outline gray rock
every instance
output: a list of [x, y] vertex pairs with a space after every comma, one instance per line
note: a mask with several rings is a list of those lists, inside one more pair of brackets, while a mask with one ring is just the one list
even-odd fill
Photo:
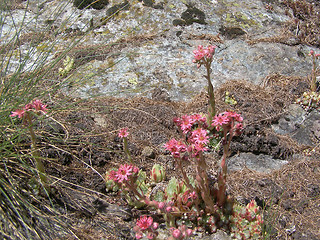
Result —
[[300, 105], [296, 104], [291, 104], [288, 108], [285, 114], [279, 119], [279, 123], [277, 124], [272, 125], [272, 129], [278, 134], [284, 135], [292, 133], [297, 130], [297, 129], [302, 123], [305, 119], [307, 115], [307, 113]]
[[313, 110], [309, 113], [300, 106], [296, 104], [293, 104], [288, 107], [288, 111], [279, 119], [279, 123], [272, 125], [272, 129], [277, 133], [283, 135], [287, 135], [298, 142], [300, 144], [311, 146], [314, 146], [319, 139], [320, 135], [320, 114], [318, 110]]
[[228, 161], [228, 170], [230, 171], [241, 170], [245, 168], [248, 168], [255, 171], [263, 173], [270, 173], [271, 171], [279, 169], [284, 165], [288, 163], [288, 161], [278, 159], [274, 159], [270, 156], [262, 154], [256, 155], [252, 153], [241, 153], [239, 154], [229, 158]]
[[195, 238], [193, 239], [211, 240], [231, 240], [232, 238], [228, 235], [227, 234], [227, 233], [220, 230], [217, 230], [217, 232], [208, 236], [206, 236], [199, 238]]
[[[306, 56], [311, 48], [305, 45], [299, 45], [299, 40], [294, 35], [277, 42], [266, 40], [281, 36], [283, 25], [290, 20], [283, 7], [272, 1], [273, 11], [267, 10], [263, 1], [248, 0], [202, 1], [198, 0], [191, 4], [178, 0], [160, 3], [155, 3], [148, 1], [134, 2], [126, 5], [124, 0], [114, 0], [103, 10], [91, 9], [77, 9], [70, 1], [58, 0], [42, 1], [27, 1], [31, 4], [21, 3], [27, 9], [16, 9], [3, 18], [3, 25], [0, 43], [7, 43], [14, 34], [15, 26], [19, 26], [24, 21], [23, 27], [19, 29], [21, 35], [32, 33], [38, 35], [45, 33], [51, 37], [40, 39], [39, 43], [35, 44], [29, 41], [22, 42], [17, 55], [11, 56], [7, 74], [14, 72], [21, 66], [20, 58], [28, 57], [23, 66], [23, 71], [31, 71], [37, 66], [33, 64], [43, 58], [48, 64], [62, 51], [68, 48], [73, 39], [77, 40], [78, 53], [82, 48], [84, 61], [64, 77], [69, 84], [64, 89], [66, 94], [76, 97], [89, 98], [96, 95], [109, 95], [122, 97], [133, 96], [144, 96], [152, 98], [157, 87], [170, 95], [166, 99], [187, 101], [204, 89], [207, 83], [203, 77], [204, 68], [198, 69], [192, 61], [193, 51], [199, 44], [206, 45], [210, 43], [218, 46], [212, 67], [212, 81], [216, 87], [225, 81], [241, 79], [260, 84], [267, 75], [272, 73], [305, 76], [311, 72], [311, 59]], [[102, 51], [94, 53], [86, 52], [88, 47], [101, 47]], [[110, 19], [110, 12], [116, 13]], [[178, 21], [185, 24], [173, 24]], [[113, 10], [118, 9], [118, 14]], [[320, 50], [313, 48], [316, 52]]]

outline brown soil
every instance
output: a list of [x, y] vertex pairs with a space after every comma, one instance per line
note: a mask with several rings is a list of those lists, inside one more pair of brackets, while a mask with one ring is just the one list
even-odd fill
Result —
[[[48, 107], [55, 109], [53, 117], [56, 121], [50, 120], [50, 124], [43, 124], [38, 130], [38, 134], [42, 136], [41, 145], [47, 171], [53, 181], [52, 186], [55, 191], [51, 200], [73, 233], [65, 233], [65, 239], [134, 239], [131, 230], [139, 216], [150, 212], [142, 209], [138, 210], [128, 206], [120, 194], [112, 192], [107, 193], [105, 189], [104, 174], [108, 170], [127, 161], [122, 150], [122, 143], [117, 136], [117, 131], [124, 126], [130, 128], [129, 148], [136, 164], [148, 172], [154, 163], [165, 165], [168, 179], [174, 175], [178, 176], [171, 156], [164, 151], [163, 144], [172, 137], [180, 137], [172, 119], [185, 114], [207, 112], [207, 98], [205, 93], [201, 93], [189, 103], [175, 102], [158, 99], [135, 98], [123, 99], [107, 97], [79, 102], [68, 98], [69, 103], [73, 101], [78, 105], [73, 109], [61, 110], [64, 106], [57, 106], [54, 102]], [[290, 163], [281, 169], [270, 174], [261, 174], [247, 169], [230, 173], [228, 177], [228, 193], [239, 201], [245, 203], [254, 198], [263, 207], [266, 226], [266, 230], [271, 234], [271, 239], [320, 239], [320, 180], [319, 143], [315, 143], [315, 152], [309, 157], [292, 158], [307, 148], [298, 144], [289, 137], [279, 136], [271, 131], [270, 124], [278, 121], [281, 115], [286, 113], [286, 107], [290, 104], [307, 89], [308, 85], [303, 78], [274, 75], [267, 77], [261, 87], [245, 82], [230, 82], [215, 90], [218, 112], [232, 109], [242, 114], [245, 127], [244, 134], [235, 139], [231, 148], [233, 154], [240, 152], [262, 153], [288, 160]], [[212, 153], [208, 161], [214, 174], [216, 170], [216, 163], [220, 160], [219, 153]], [[233, 107], [224, 102], [225, 91], [231, 92], [238, 104]], [[145, 154], [146, 146], [153, 154]], [[46, 197], [41, 204], [47, 203]]]

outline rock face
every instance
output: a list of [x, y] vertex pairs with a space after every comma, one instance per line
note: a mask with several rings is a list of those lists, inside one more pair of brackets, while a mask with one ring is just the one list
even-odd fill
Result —
[[228, 170], [230, 171], [241, 170], [245, 168], [247, 168], [258, 172], [265, 173], [269, 173], [274, 170], [279, 169], [284, 165], [288, 163], [289, 162], [285, 160], [275, 159], [268, 155], [261, 154], [257, 155], [252, 153], [239, 153], [241, 154], [231, 157], [228, 161]]
[[[67, 80], [69, 86], [64, 89], [67, 94], [77, 97], [88, 98], [94, 95], [132, 96], [139, 95], [151, 97], [154, 89], [158, 88], [168, 93], [172, 100], [188, 100], [205, 88], [204, 69], [198, 69], [192, 62], [192, 52], [198, 45], [214, 44], [218, 46], [213, 64], [212, 80], [215, 86], [233, 79], [244, 79], [259, 85], [267, 75], [273, 73], [305, 76], [311, 72], [311, 60], [308, 56], [311, 47], [301, 41], [302, 23], [294, 25], [295, 12], [280, 1], [263, 1], [217, 0], [205, 1], [199, 0], [189, 3], [180, 0], [162, 1], [137, 0], [128, 2], [119, 0], [94, 2], [90, 7], [84, 8], [94, 1], [79, 1], [75, 0], [73, 4], [68, 1], [55, 0], [49, 1], [34, 1], [22, 2], [12, 13], [12, 19], [9, 14], [4, 19], [4, 24], [2, 29], [1, 44], [8, 43], [16, 27], [24, 22], [23, 27], [18, 29], [22, 43], [19, 50], [20, 54], [11, 57], [11, 64], [7, 71], [12, 72], [20, 66], [19, 57], [32, 53], [23, 67], [25, 72], [34, 69], [33, 63], [43, 56], [48, 61], [54, 59], [76, 42], [76, 51], [65, 53], [76, 60], [71, 72], [63, 75], [61, 81]], [[36, 41], [30, 40], [30, 35], [44, 36]]]
[[278, 124], [274, 124], [272, 127], [275, 132], [282, 135], [287, 135], [301, 144], [309, 146], [313, 146], [317, 140], [318, 142], [320, 138], [320, 122], [319, 124], [320, 115], [319, 111], [313, 110], [310, 112], [305, 111], [302, 107], [296, 104], [291, 104], [288, 109], [288, 113], [281, 117]]

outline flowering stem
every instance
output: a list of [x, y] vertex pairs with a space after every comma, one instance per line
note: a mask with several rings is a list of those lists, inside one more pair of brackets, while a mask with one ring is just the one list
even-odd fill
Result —
[[201, 178], [197, 178], [201, 193], [201, 196], [203, 200], [204, 201], [208, 212], [213, 213], [214, 211], [214, 203], [211, 197], [210, 196], [210, 190], [208, 184], [208, 179], [206, 170], [207, 166], [202, 153], [200, 153], [200, 158], [198, 159], [197, 170], [197, 175]]
[[228, 131], [224, 130], [224, 137], [222, 141], [223, 147], [223, 155], [221, 163], [221, 167], [218, 178], [218, 202], [219, 206], [223, 206], [225, 202], [226, 196], [226, 185], [227, 169], [227, 165], [226, 160], [229, 155], [229, 150], [232, 138], [233, 138], [233, 125], [229, 133], [229, 138], [227, 138], [227, 132]]
[[138, 200], [141, 201], [145, 199], [145, 196], [144, 196], [138, 192], [135, 186], [130, 186], [131, 191], [133, 192], [136, 197], [137, 195]]
[[178, 167], [180, 170], [183, 176], [184, 182], [188, 188], [192, 191], [195, 191], [194, 187], [191, 185], [189, 179], [186, 174], [184, 170], [183, 169], [180, 157], [178, 161], [177, 160], [178, 166]]
[[45, 173], [45, 169], [43, 164], [40, 158], [40, 153], [38, 149], [37, 150], [36, 140], [36, 136], [32, 126], [32, 119], [29, 112], [26, 112], [26, 118], [28, 122], [28, 125], [32, 143], [31, 146], [32, 151], [32, 155], [34, 158], [36, 162], [36, 167], [39, 173], [39, 176], [41, 181], [43, 185], [47, 188], [47, 178]]
[[127, 157], [131, 164], [135, 164], [134, 163], [133, 161], [129, 150], [128, 147], [127, 137], [125, 137], [123, 138], [124, 142], [124, 150], [127, 156]]
[[[179, 168], [183, 176], [184, 182], [187, 187], [193, 192], [197, 193], [196, 189], [190, 184], [190, 181], [183, 168], [182, 165], [182, 164], [180, 157], [177, 161], [178, 168]], [[199, 205], [199, 199], [198, 196], [195, 202], [195, 206], [198, 212], [200, 212]]]
[[204, 77], [207, 79], [208, 83], [208, 93], [209, 97], [208, 104], [208, 118], [207, 120], [208, 126], [212, 126], [211, 125], [212, 120], [215, 115], [216, 111], [215, 106], [215, 102], [214, 91], [210, 76], [211, 71], [211, 67], [212, 59], [210, 59], [205, 62], [205, 66], [207, 71], [207, 75]]

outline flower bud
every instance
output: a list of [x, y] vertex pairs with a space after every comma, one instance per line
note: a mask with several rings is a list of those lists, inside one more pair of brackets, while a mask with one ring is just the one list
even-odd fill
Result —
[[136, 233], [135, 237], [137, 238], [135, 239], [141, 239], [143, 236], [141, 232], [137, 232], [139, 233]]
[[166, 212], [170, 213], [172, 211], [172, 207], [171, 206], [167, 206], [169, 207], [166, 207]]
[[152, 232], [148, 232], [147, 236], [148, 237], [146, 238], [151, 240], [155, 238], [156, 237], [154, 233]]
[[193, 234], [193, 230], [192, 229], [188, 229], [186, 230], [187, 236], [191, 236]]
[[154, 164], [153, 168], [152, 169], [150, 174], [150, 178], [156, 183], [158, 183], [164, 180], [165, 178], [165, 172], [163, 168], [163, 167], [158, 164]]
[[152, 226], [152, 227], [154, 230], [158, 229], [159, 225], [159, 223], [155, 222], [154, 222]]
[[181, 231], [178, 229], [174, 229], [172, 233], [172, 236], [177, 239], [179, 239], [181, 235]]
[[158, 207], [160, 210], [165, 209], [163, 208], [167, 205], [163, 202], [160, 202], [158, 203]]

